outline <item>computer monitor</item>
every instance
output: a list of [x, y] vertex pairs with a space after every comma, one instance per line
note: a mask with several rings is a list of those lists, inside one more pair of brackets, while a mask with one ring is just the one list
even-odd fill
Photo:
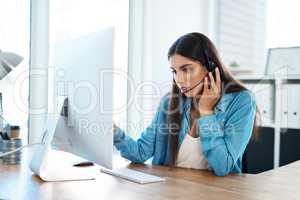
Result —
[[299, 57], [300, 51], [300, 46], [296, 46], [294, 47], [288, 47], [274, 48], [270, 48], [268, 51], [267, 61], [265, 74], [267, 75], [276, 76], [291, 76], [289, 77], [295, 76], [299, 76], [300, 74], [300, 67], [299, 69], [300, 61], [300, 55]]
[[[85, 174], [77, 175], [85, 170], [81, 169], [78, 170], [73, 168], [63, 169], [67, 172], [73, 171], [65, 176], [57, 166], [54, 171], [42, 163], [43, 157], [50, 156], [49, 145], [50, 143], [62, 150], [79, 156], [107, 168], [112, 169], [113, 151], [112, 117], [113, 99], [113, 77], [112, 73], [113, 67], [113, 28], [108, 28], [100, 31], [62, 42], [56, 45], [53, 57], [54, 75], [52, 83], [49, 87], [53, 90], [50, 96], [51, 108], [48, 115], [49, 117], [47, 127], [50, 131], [44, 131], [44, 147], [37, 148], [31, 167], [33, 171], [46, 181], [89, 179], [93, 176]], [[64, 101], [65, 108], [61, 114], [62, 104], [59, 99], [62, 97], [68, 97]], [[41, 173], [41, 170], [46, 170], [47, 167], [48, 173]], [[52, 165], [54, 161], [49, 161], [46, 165]], [[56, 152], [55, 156], [60, 157], [55, 150], [50, 152]], [[56, 114], [59, 110], [59, 115]]]

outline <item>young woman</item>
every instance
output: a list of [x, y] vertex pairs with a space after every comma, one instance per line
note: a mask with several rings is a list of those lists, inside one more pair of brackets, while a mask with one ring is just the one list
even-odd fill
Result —
[[157, 165], [164, 165], [191, 168], [195, 169], [212, 170], [216, 176], [224, 176], [232, 172], [241, 172], [242, 168], [242, 157], [249, 140], [256, 129], [255, 121], [257, 110], [253, 94], [249, 91], [238, 81], [230, 74], [222, 62], [214, 45], [206, 36], [200, 33], [195, 32], [184, 35], [175, 41], [168, 51], [168, 59], [170, 63], [170, 68], [173, 74], [173, 84], [171, 92], [164, 96], [161, 101], [155, 116], [152, 122], [142, 133], [140, 138], [136, 141], [116, 126], [114, 126], [114, 144], [118, 150], [120, 150], [122, 156], [136, 163], [142, 163], [153, 156], [152, 164]]

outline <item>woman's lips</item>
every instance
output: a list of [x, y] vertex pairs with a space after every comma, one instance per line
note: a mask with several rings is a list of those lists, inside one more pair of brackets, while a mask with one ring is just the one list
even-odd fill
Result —
[[186, 87], [181, 87], [180, 89], [182, 93], [184, 93], [188, 92], [190, 88]]

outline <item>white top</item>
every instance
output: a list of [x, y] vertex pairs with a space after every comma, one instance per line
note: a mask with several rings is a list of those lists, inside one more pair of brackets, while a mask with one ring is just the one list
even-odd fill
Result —
[[189, 168], [196, 169], [209, 169], [209, 166], [207, 161], [203, 153], [202, 148], [201, 142], [199, 137], [195, 138], [190, 135], [187, 133], [180, 147], [177, 158], [176, 165], [179, 167]]

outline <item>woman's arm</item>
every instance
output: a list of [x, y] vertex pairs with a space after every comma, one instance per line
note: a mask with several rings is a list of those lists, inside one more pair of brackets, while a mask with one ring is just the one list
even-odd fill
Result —
[[142, 163], [144, 162], [153, 156], [154, 150], [157, 131], [158, 127], [161, 122], [163, 113], [165, 108], [166, 100], [167, 102], [167, 98], [166, 96], [162, 98], [162, 99], [155, 115], [154, 118], [149, 126], [141, 133], [141, 137], [137, 140], [132, 139], [131, 137], [118, 127], [115, 128], [114, 133], [114, 144], [118, 150], [120, 150], [122, 156], [127, 159], [131, 160], [133, 162], [138, 163]]
[[200, 136], [202, 145], [202, 149], [210, 166], [211, 166], [214, 172], [218, 176], [224, 176], [231, 172], [233, 168], [237, 165], [238, 158], [243, 154], [251, 136], [253, 128], [255, 114], [256, 112], [256, 105], [253, 97], [250, 92], [243, 92], [236, 97], [235, 101], [228, 111], [227, 116], [228, 116], [223, 127], [219, 122], [214, 114], [206, 116], [201, 117], [197, 119], [197, 124], [200, 130]]

